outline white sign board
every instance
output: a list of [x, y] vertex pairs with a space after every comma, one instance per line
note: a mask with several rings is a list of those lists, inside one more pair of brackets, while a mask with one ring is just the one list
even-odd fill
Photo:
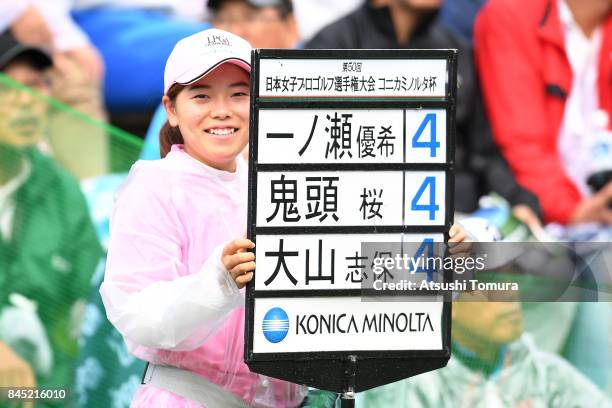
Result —
[[441, 98], [446, 95], [447, 62], [441, 59], [405, 60], [400, 59], [394, 60], [356, 60], [340, 59], [336, 60], [312, 59], [264, 59], [260, 61], [259, 93], [261, 97], [365, 97], [369, 98], [392, 97], [412, 97]]

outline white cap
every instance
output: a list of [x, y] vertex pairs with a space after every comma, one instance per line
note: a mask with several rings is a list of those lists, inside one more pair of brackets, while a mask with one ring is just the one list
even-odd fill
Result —
[[164, 75], [164, 93], [165, 95], [173, 84], [188, 85], [197, 81], [217, 67], [226, 62], [235, 64], [250, 73], [251, 45], [245, 40], [231, 33], [218, 29], [208, 29], [184, 38], [177, 42], [166, 63]]

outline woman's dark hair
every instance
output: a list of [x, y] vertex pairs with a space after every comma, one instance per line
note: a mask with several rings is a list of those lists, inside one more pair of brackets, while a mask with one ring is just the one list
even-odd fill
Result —
[[[159, 135], [160, 153], [160, 157], [163, 158], [169, 153], [173, 144], [183, 144], [184, 140], [179, 128], [180, 127], [172, 127], [167, 120], [162, 127]], [[175, 83], [170, 88], [166, 94], [170, 99], [174, 103], [177, 96], [184, 87]]]

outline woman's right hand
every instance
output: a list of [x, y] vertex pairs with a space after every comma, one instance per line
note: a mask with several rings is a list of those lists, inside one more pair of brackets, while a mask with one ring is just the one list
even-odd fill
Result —
[[242, 289], [246, 284], [252, 280], [255, 267], [255, 253], [246, 251], [255, 247], [255, 245], [252, 241], [242, 238], [240, 239], [235, 239], [224, 246], [222, 254], [222, 260], [223, 264], [234, 281], [238, 289]]

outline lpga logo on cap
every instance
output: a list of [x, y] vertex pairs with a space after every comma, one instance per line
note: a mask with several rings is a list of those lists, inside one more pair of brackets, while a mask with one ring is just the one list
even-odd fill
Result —
[[164, 93], [167, 93], [172, 84], [189, 85], [199, 80], [216, 67], [226, 62], [236, 65], [250, 73], [250, 56], [252, 48], [248, 42], [240, 37], [228, 32], [217, 29], [208, 29], [181, 39], [175, 46], [166, 63], [164, 75]]
[[219, 35], [209, 35], [207, 38], [208, 42], [208, 46], [223, 45], [227, 46], [231, 46], [231, 42], [230, 41], [227, 37]]

